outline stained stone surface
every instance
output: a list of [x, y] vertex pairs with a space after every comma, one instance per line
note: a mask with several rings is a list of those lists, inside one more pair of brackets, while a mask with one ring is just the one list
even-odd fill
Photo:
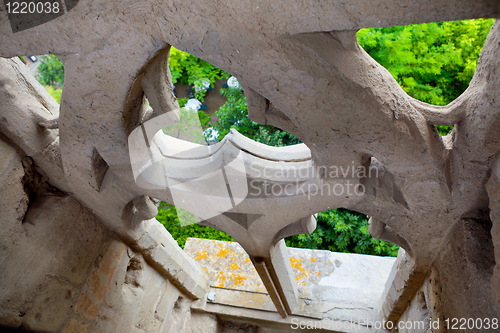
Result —
[[[332, 252], [323, 250], [315, 250], [292, 248], [288, 248], [293, 275], [293, 279], [296, 283], [299, 294], [299, 301], [297, 314], [307, 315], [317, 318], [333, 318], [345, 320], [371, 318], [375, 315], [372, 310], [377, 307], [386, 283], [396, 258]], [[260, 278], [246, 253], [238, 243], [203, 239], [189, 238], [184, 249], [191, 257], [200, 263], [208, 275], [210, 291], [215, 293], [215, 299], [214, 303], [253, 308], [270, 311], [275, 311]]]

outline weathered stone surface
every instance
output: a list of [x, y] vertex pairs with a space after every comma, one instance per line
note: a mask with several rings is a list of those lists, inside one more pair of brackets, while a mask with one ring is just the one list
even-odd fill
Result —
[[430, 291], [436, 293], [441, 300], [442, 306], [442, 315], [446, 318], [489, 318], [497, 316], [497, 308], [494, 300], [491, 280], [495, 261], [490, 232], [491, 225], [489, 221], [468, 219], [460, 221], [452, 231], [454, 242], [448, 244], [441, 253], [441, 258], [435, 263], [436, 277], [439, 283]]
[[[175, 302], [180, 295], [180, 291], [154, 269], [147, 264], [140, 254], [135, 253], [121, 242], [115, 240], [106, 243], [104, 251], [94, 264], [96, 266], [89, 275], [85, 283], [73, 309], [66, 314], [71, 319], [67, 321], [64, 331], [81, 330], [85, 332], [167, 332], [171, 324], [171, 317]], [[189, 305], [191, 301], [187, 300], [185, 304]]]
[[145, 231], [137, 241], [137, 249], [142, 252], [148, 263], [176, 285], [193, 299], [201, 298], [204, 295], [206, 287], [206, 278], [204, 272], [199, 265], [186, 254], [163, 226], [155, 219], [152, 219], [143, 222]]
[[[0, 197], [2, 203], [0, 267], [0, 324], [9, 326], [49, 332], [160, 332], [169, 320], [175, 300], [179, 295], [178, 289], [145, 262], [139, 254], [135, 253], [121, 241], [114, 239], [97, 218], [72, 197], [57, 191], [49, 193], [44, 186], [33, 190], [37, 193], [28, 211], [28, 197], [24, 190], [25, 170], [16, 151], [0, 140], [3, 191], [7, 194]], [[163, 227], [155, 229], [155, 222], [148, 238], [157, 246], [169, 238], [175, 242]], [[196, 283], [190, 287], [196, 288], [201, 281], [195, 275]]]
[[401, 327], [398, 332], [405, 333], [434, 333], [431, 329], [431, 319], [427, 303], [426, 302], [425, 295], [424, 291], [419, 291], [416, 296], [411, 302], [403, 314], [400, 318], [397, 327]]
[[[14, 243], [4, 243], [3, 247], [0, 273], [3, 292], [0, 295], [0, 311], [3, 323], [8, 323], [14, 326], [22, 325], [33, 329], [55, 331], [61, 329], [67, 318], [67, 313], [75, 303], [83, 283], [93, 262], [99, 254], [100, 244], [107, 233], [93, 216], [72, 198], [50, 195], [36, 199], [24, 219], [24, 224], [17, 220], [1, 220], [4, 225], [19, 223], [18, 235], [12, 238], [18, 240]], [[17, 318], [12, 318], [14, 311]]]
[[[25, 192], [23, 178], [25, 174], [21, 160], [15, 149], [0, 139], [0, 190], [3, 194], [0, 198], [0, 211], [3, 221], [10, 221], [6, 223], [0, 232], [0, 238], [6, 243], [8, 238], [10, 242], [15, 242], [16, 236], [19, 232], [20, 227], [28, 206], [28, 198]], [[7, 245], [3, 244], [2, 248]]]
[[217, 317], [215, 315], [192, 313], [187, 332], [192, 333], [220, 333]]
[[223, 333], [255, 333], [260, 332], [260, 330], [258, 326], [251, 325], [249, 324], [239, 323], [230, 321], [226, 321], [221, 325], [220, 332]]
[[496, 305], [500, 310], [500, 265], [497, 264], [500, 263], [500, 161], [498, 158], [494, 164], [492, 170], [492, 174], [487, 184], [487, 188], [490, 200], [490, 214], [492, 222], [491, 233], [494, 250], [496, 266], [495, 265], [491, 279], [491, 286], [495, 299]]
[[384, 291], [381, 298], [380, 317], [390, 321], [396, 326], [396, 321], [403, 313], [421, 287], [427, 274], [417, 271], [415, 260], [408, 255], [403, 249], [400, 249], [394, 266], [385, 285]]
[[[356, 42], [355, 31], [360, 28], [484, 17], [500, 17], [500, 4], [494, 0], [388, 1], [310, 1], [289, 2], [240, 0], [226, 5], [216, 1], [153, 2], [120, 1], [119, 6], [109, 0], [81, 1], [69, 13], [43, 25], [13, 34], [4, 10], [0, 16], [0, 57], [53, 53], [63, 58], [66, 75], [61, 110], [18, 60], [0, 59], [0, 129], [2, 136], [19, 148], [19, 156], [29, 156], [55, 189], [56, 197], [43, 197], [40, 191], [26, 215], [26, 200], [19, 182], [22, 172], [12, 150], [0, 152], [16, 164], [7, 168], [13, 184], [4, 190], [14, 195], [1, 201], [11, 224], [4, 232], [12, 236], [2, 243], [3, 264], [13, 268], [0, 271], [6, 291], [0, 296], [3, 321], [16, 326], [64, 326], [66, 331], [108, 331], [125, 312], [133, 316], [130, 303], [122, 307], [117, 287], [126, 284], [125, 294], [144, 305], [142, 317], [151, 315], [153, 299], [162, 298], [149, 290], [156, 272], [174, 284], [191, 299], [205, 295], [204, 276], [192, 259], [170, 244], [161, 245], [161, 233], [148, 235], [142, 219], [150, 218], [155, 210], [153, 202], [137, 202], [137, 198], [157, 198], [173, 203], [172, 188], [142, 188], [135, 181], [129, 154], [128, 135], [146, 120], [177, 119], [166, 60], [170, 44], [194, 54], [237, 76], [247, 91], [251, 118], [285, 129], [300, 138], [305, 145], [274, 150], [230, 134], [224, 144], [223, 158], [242, 152], [247, 164], [262, 168], [299, 164], [311, 167], [375, 167], [377, 178], [354, 176], [339, 180], [325, 175], [303, 179], [304, 185], [362, 183], [367, 190], [360, 196], [270, 193], [245, 199], [224, 215], [215, 216], [205, 222], [231, 233], [249, 253], [282, 315], [291, 313], [278, 276], [287, 269], [274, 270], [270, 250], [295, 222], [327, 209], [341, 207], [353, 209], [373, 217], [379, 227], [377, 237], [395, 240], [406, 248], [412, 259], [406, 262], [401, 258], [384, 294], [383, 313], [396, 322], [419, 292], [426, 276], [432, 276], [428, 289], [434, 292], [437, 316], [499, 316], [491, 292], [499, 299], [498, 267], [493, 270], [493, 245], [498, 253], [498, 185], [493, 164], [500, 148], [499, 66], [500, 24], [495, 24], [485, 45], [470, 87], [454, 103], [438, 108], [415, 100], [403, 91], [389, 73], [366, 54]], [[70, 285], [84, 288], [75, 294], [75, 316], [62, 323], [58, 313], [38, 317], [28, 305], [37, 303], [41, 276], [52, 271]], [[183, 331], [189, 322], [191, 301], [173, 292], [172, 324], [132, 318], [125, 328], [131, 331], [163, 330]], [[85, 235], [101, 245], [88, 250], [93, 255], [79, 257], [73, 250], [65, 250], [66, 238], [87, 249]], [[180, 176], [203, 171], [204, 164], [187, 159], [179, 162]], [[315, 277], [309, 269], [310, 276], [301, 271], [299, 281], [311, 282], [310, 293], [329, 277]], [[86, 206], [81, 230], [65, 220], [79, 221], [82, 208], [75, 208], [62, 217], [61, 211], [76, 204]], [[185, 208], [197, 207], [208, 191], [192, 191]], [[104, 241], [107, 232], [90, 228], [99, 220], [122, 241]], [[434, 129], [432, 125], [455, 125], [454, 132], [443, 140]], [[261, 177], [260, 181], [287, 186], [290, 174], [283, 176]], [[144, 257], [144, 264], [128, 263], [126, 252], [133, 249]], [[39, 295], [59, 291], [58, 284], [46, 284]], [[265, 310], [266, 322], [289, 323]], [[344, 294], [324, 294], [327, 300], [347, 302]], [[215, 303], [204, 305], [234, 314], [234, 309]], [[347, 287], [364, 282], [362, 271], [359, 278], [345, 281]], [[29, 280], [16, 279], [27, 268], [33, 273]], [[42, 209], [34, 204], [51, 205], [59, 214], [54, 218], [50, 209]], [[332, 272], [332, 276], [350, 266], [344, 263]], [[345, 318], [343, 306], [334, 318]], [[303, 225], [292, 232], [313, 230]], [[78, 265], [62, 265], [74, 258]], [[487, 237], [492, 219], [492, 241]], [[18, 249], [22, 244], [30, 250], [24, 253]], [[260, 178], [250, 172], [248, 180]], [[67, 303], [61, 300], [61, 314]], [[246, 308], [237, 309], [243, 317]], [[44, 250], [36, 253], [35, 244]], [[146, 108], [150, 100], [154, 109]], [[490, 218], [483, 217], [490, 209]]]
[[[314, 250], [288, 248], [293, 280], [298, 291], [299, 300], [294, 314], [311, 318], [358, 322], [377, 319], [377, 308], [390, 272], [395, 262], [395, 258], [389, 258]], [[215, 300], [210, 303], [268, 311], [275, 311], [267, 292], [249, 258], [238, 243], [189, 238], [184, 249], [205, 268], [209, 277], [210, 291], [215, 293]]]
[[265, 293], [267, 292], [250, 260], [248, 256], [243, 249], [238, 243], [212, 240], [206, 240], [189, 238], [186, 243], [184, 250], [203, 267], [207, 274], [210, 286], [220, 288], [247, 291], [258, 293]]

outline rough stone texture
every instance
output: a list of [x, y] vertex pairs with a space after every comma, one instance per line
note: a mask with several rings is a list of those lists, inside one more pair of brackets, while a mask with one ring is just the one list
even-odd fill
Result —
[[142, 226], [143, 232], [140, 236], [132, 235], [138, 239], [133, 246], [144, 255], [150, 265], [173, 283], [183, 292], [193, 299], [199, 298], [204, 295], [206, 287], [206, 279], [203, 269], [194, 260], [190, 259], [186, 253], [179, 247], [177, 243], [164, 227], [155, 219], [143, 221]]
[[[403, 325], [408, 321], [424, 321], [426, 330], [432, 322], [440, 321], [433, 328], [432, 332], [446, 332], [444, 321], [448, 318], [497, 318], [498, 312], [494, 297], [494, 279], [491, 280], [495, 262], [492, 242], [490, 232], [491, 225], [488, 219], [480, 220], [485, 216], [477, 216], [476, 219], [464, 219], [452, 229], [450, 237], [454, 241], [447, 244], [442, 250], [429, 275], [423, 276], [415, 272], [414, 262], [401, 250], [382, 297], [381, 316], [393, 321], [395, 327], [399, 322]], [[406, 332], [421, 332], [418, 330], [402, 330]], [[471, 329], [467, 332], [476, 332], [477, 330]], [[495, 329], [486, 330], [482, 330], [495, 332]]]
[[[0, 313], [0, 322], [5, 325], [49, 332], [160, 332], [163, 326], [169, 323], [168, 316], [179, 293], [178, 289], [156, 271], [145, 263], [140, 254], [136, 254], [120, 241], [114, 240], [95, 217], [71, 197], [50, 196], [36, 200], [26, 216], [24, 223], [13, 220], [20, 225], [18, 238], [9, 235], [9, 240], [17, 240], [14, 244], [2, 242]], [[6, 229], [8, 221], [2, 220], [2, 230]]]
[[210, 315], [193, 312], [189, 323], [188, 332], [193, 333], [221, 333], [221, 332], [217, 318], [215, 315]]
[[[442, 317], [447, 318], [498, 318], [498, 311], [494, 299], [490, 282], [495, 264], [493, 248], [490, 232], [491, 225], [489, 221], [481, 221], [469, 219], [457, 224], [452, 231], [452, 238], [455, 242], [450, 242], [443, 251], [440, 258], [435, 264], [436, 276], [439, 283], [438, 288], [432, 288], [431, 292], [438, 293], [442, 301]], [[492, 332], [497, 330], [488, 330]]]
[[102, 250], [102, 243], [108, 234], [91, 214], [72, 198], [55, 196], [48, 194], [35, 200], [23, 221], [2, 220], [2, 230], [10, 224], [19, 224], [17, 237], [7, 238], [2, 237], [1, 287], [2, 291], [0, 303], [2, 322], [36, 330], [59, 331], [66, 320], [67, 313], [74, 304], [94, 262]]
[[431, 326], [431, 319], [426, 300], [424, 291], [420, 290], [404, 312], [399, 319], [397, 328], [399, 328], [398, 332], [403, 333], [432, 333]]
[[[1, 184], [0, 213], [0, 325], [47, 332], [168, 332], [174, 302], [182, 294], [171, 282], [146, 263], [141, 254], [135, 252], [107, 230], [99, 219], [72, 197], [42, 183], [35, 183], [42, 178], [29, 167], [24, 168], [17, 151], [4, 141], [0, 141]], [[150, 221], [148, 226], [154, 223], [162, 228], [155, 233], [153, 227], [142, 233], [140, 245], [149, 250], [157, 246], [156, 242], [167, 244], [164, 228], [155, 221]], [[212, 323], [214, 333], [217, 326], [210, 315], [197, 315], [206, 323]], [[143, 244], [149, 238], [149, 245]], [[199, 327], [191, 331], [199, 332]], [[170, 253], [176, 253], [172, 247]]]
[[[390, 74], [359, 47], [355, 38], [357, 28], [500, 16], [500, 3], [494, 0], [348, 1], [322, 1], [310, 0], [290, 2], [241, 0], [228, 3], [219, 1], [141, 1], [81, 0], [70, 12], [45, 24], [13, 34], [2, 3], [0, 13], [0, 56], [7, 58], [18, 55], [51, 53], [63, 58], [66, 76], [60, 109], [18, 60], [0, 59], [0, 132], [23, 160], [34, 200], [27, 213], [18, 160], [11, 151], [3, 152], [14, 165], [0, 185], [11, 184], [14, 201], [5, 212], [13, 221], [7, 232], [22, 234], [3, 241], [2, 250], [17, 255], [15, 243], [42, 229], [37, 218], [27, 222], [39, 208], [34, 204], [67, 200], [90, 209], [106, 228], [122, 241], [107, 245], [102, 258], [116, 258], [116, 275], [126, 264], [122, 250], [129, 247], [142, 254], [144, 262], [186, 294], [174, 302], [172, 313], [174, 331], [183, 331], [189, 322], [191, 299], [203, 299], [206, 283], [203, 273], [180, 249], [158, 241], [146, 219], [151, 217], [155, 209], [148, 197], [173, 202], [172, 187], [143, 188], [137, 184], [130, 159], [128, 135], [149, 120], [160, 130], [159, 119], [177, 120], [177, 104], [172, 95], [167, 60], [170, 45], [192, 53], [235, 75], [247, 91], [251, 119], [280, 127], [301, 139], [304, 145], [279, 149], [264, 147], [232, 133], [222, 144], [219, 156], [223, 161], [242, 151], [246, 164], [271, 169], [296, 163], [310, 169], [314, 167], [374, 167], [377, 178], [355, 175], [339, 178], [324, 174], [299, 180], [309, 185], [363, 184], [367, 191], [362, 195], [312, 195], [311, 190], [299, 195], [268, 194], [247, 197], [229, 212], [206, 220], [206, 224], [225, 230], [243, 245], [259, 272], [281, 316], [291, 315], [294, 301], [285, 294], [288, 267], [272, 264], [273, 247], [283, 236], [313, 230], [307, 218], [320, 211], [343, 206], [370, 215], [375, 223], [371, 230], [379, 237], [398, 240], [411, 258], [401, 258], [384, 295], [381, 312], [396, 322], [415, 298], [426, 278], [431, 277], [432, 311], [447, 317], [498, 316], [493, 299], [499, 300], [498, 267], [493, 269], [493, 245], [498, 258], [498, 167], [492, 167], [500, 148], [500, 75], [500, 23], [494, 25], [482, 51], [474, 78], [466, 92], [447, 106], [435, 107], [412, 99], [397, 84]], [[115, 277], [106, 267], [89, 275], [93, 283], [80, 273], [66, 278], [86, 280], [66, 330], [107, 330], [107, 294], [118, 295], [105, 286]], [[10, 300], [5, 322], [58, 325], [61, 319], [25, 313], [21, 320], [14, 315], [24, 301], [34, 304], [43, 300], [32, 296], [34, 281], [26, 279], [26, 293]], [[189, 156], [178, 161], [187, 179], [203, 168], [203, 156]], [[265, 177], [249, 172], [247, 180], [285, 185], [298, 180], [290, 175]], [[202, 191], [191, 191], [184, 207], [188, 210], [206, 196]], [[442, 139], [433, 125], [456, 125], [452, 133]], [[268, 321], [288, 322], [286, 318], [275, 318], [276, 313], [264, 313]], [[158, 325], [153, 319], [133, 328], [137, 330]], [[149, 298], [145, 295], [144, 316], [153, 310]], [[150, 151], [161, 152], [162, 139], [155, 141]], [[22, 283], [3, 271], [10, 286]], [[56, 290], [59, 285], [47, 282], [43, 290]], [[24, 219], [25, 237], [15, 225]], [[137, 271], [125, 280], [140, 281]], [[34, 276], [41, 275], [43, 265], [36, 265]], [[46, 221], [47, 210], [40, 211], [40, 221]], [[140, 257], [129, 267], [140, 267]], [[58, 242], [42, 243], [50, 249]], [[17, 292], [9, 286], [5, 294]], [[40, 261], [47, 266], [45, 255]]]
[[253, 325], [234, 322], [229, 321], [225, 321], [221, 326], [220, 329], [220, 333], [263, 333], [263, 331], [261, 328], [260, 330], [258, 326], [253, 326]]
[[83, 327], [88, 327], [88, 332], [160, 332], [165, 325], [169, 325], [170, 321], [168, 317], [180, 292], [168, 281], [164, 279], [160, 274], [146, 264], [139, 254], [135, 254], [121, 242], [114, 242], [108, 249], [101, 260], [98, 269], [94, 270], [78, 299], [75, 309], [68, 315], [71, 319], [68, 323], [63, 332], [71, 332], [71, 326], [75, 323]]
[[493, 167], [491, 176], [487, 184], [487, 188], [490, 199], [490, 214], [492, 222], [491, 233], [493, 244], [495, 251], [495, 262], [498, 264], [494, 267], [493, 274], [491, 278], [491, 287], [494, 294], [494, 298], [497, 306], [500, 310], [500, 265], [498, 265], [500, 262], [500, 159], [497, 160]]
[[0, 237], [2, 246], [0, 249], [2, 252], [7, 250], [8, 243], [16, 243], [20, 237], [22, 224], [23, 219], [28, 207], [28, 197], [24, 189], [24, 183], [23, 179], [25, 174], [21, 160], [15, 149], [0, 139], [0, 193], [9, 194], [0, 196], [0, 213], [3, 221], [9, 221], [10, 223], [5, 222], [0, 231]]
[[381, 298], [381, 303], [378, 310], [381, 311], [380, 318], [385, 318], [395, 324], [397, 320], [403, 313], [415, 296], [424, 281], [425, 277], [423, 273], [416, 271], [415, 266], [415, 261], [402, 249], [400, 248], [396, 262], [386, 282], [384, 291]]

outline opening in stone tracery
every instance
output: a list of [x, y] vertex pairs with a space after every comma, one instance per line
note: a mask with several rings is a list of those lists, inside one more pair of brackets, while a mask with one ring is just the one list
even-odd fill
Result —
[[34, 57], [35, 62], [32, 62], [31, 58], [28, 56], [29, 61], [25, 60], [31, 71], [37, 79], [46, 89], [53, 98], [59, 103], [61, 98], [62, 91], [64, 80], [64, 68], [60, 59], [53, 55], [49, 54], [50, 55], [43, 55]]
[[[402, 88], [411, 96], [418, 100], [431, 104], [441, 106], [449, 104], [458, 97], [467, 89], [476, 69], [478, 58], [490, 30], [495, 20], [491, 19], [476, 19], [461, 21], [439, 22], [382, 28], [361, 29], [357, 34], [358, 41], [367, 53], [390, 72]], [[439, 133], [444, 136], [451, 131], [452, 126], [437, 126]]]

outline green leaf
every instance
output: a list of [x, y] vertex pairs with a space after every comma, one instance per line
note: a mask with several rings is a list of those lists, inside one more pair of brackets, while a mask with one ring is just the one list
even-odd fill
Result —
[[178, 211], [182, 212], [183, 211], [170, 204], [162, 202], [158, 210], [158, 214], [156, 218], [169, 232], [181, 248], [184, 248], [187, 238], [200, 238], [227, 241], [235, 241], [232, 237], [225, 233], [219, 230], [197, 224], [193, 224], [184, 226], [179, 225]]
[[57, 89], [63, 88], [64, 78], [64, 68], [62, 63], [56, 56], [52, 55], [44, 56], [39, 57], [40, 64], [37, 68], [37, 74], [38, 80], [42, 85], [47, 86], [53, 86]]

